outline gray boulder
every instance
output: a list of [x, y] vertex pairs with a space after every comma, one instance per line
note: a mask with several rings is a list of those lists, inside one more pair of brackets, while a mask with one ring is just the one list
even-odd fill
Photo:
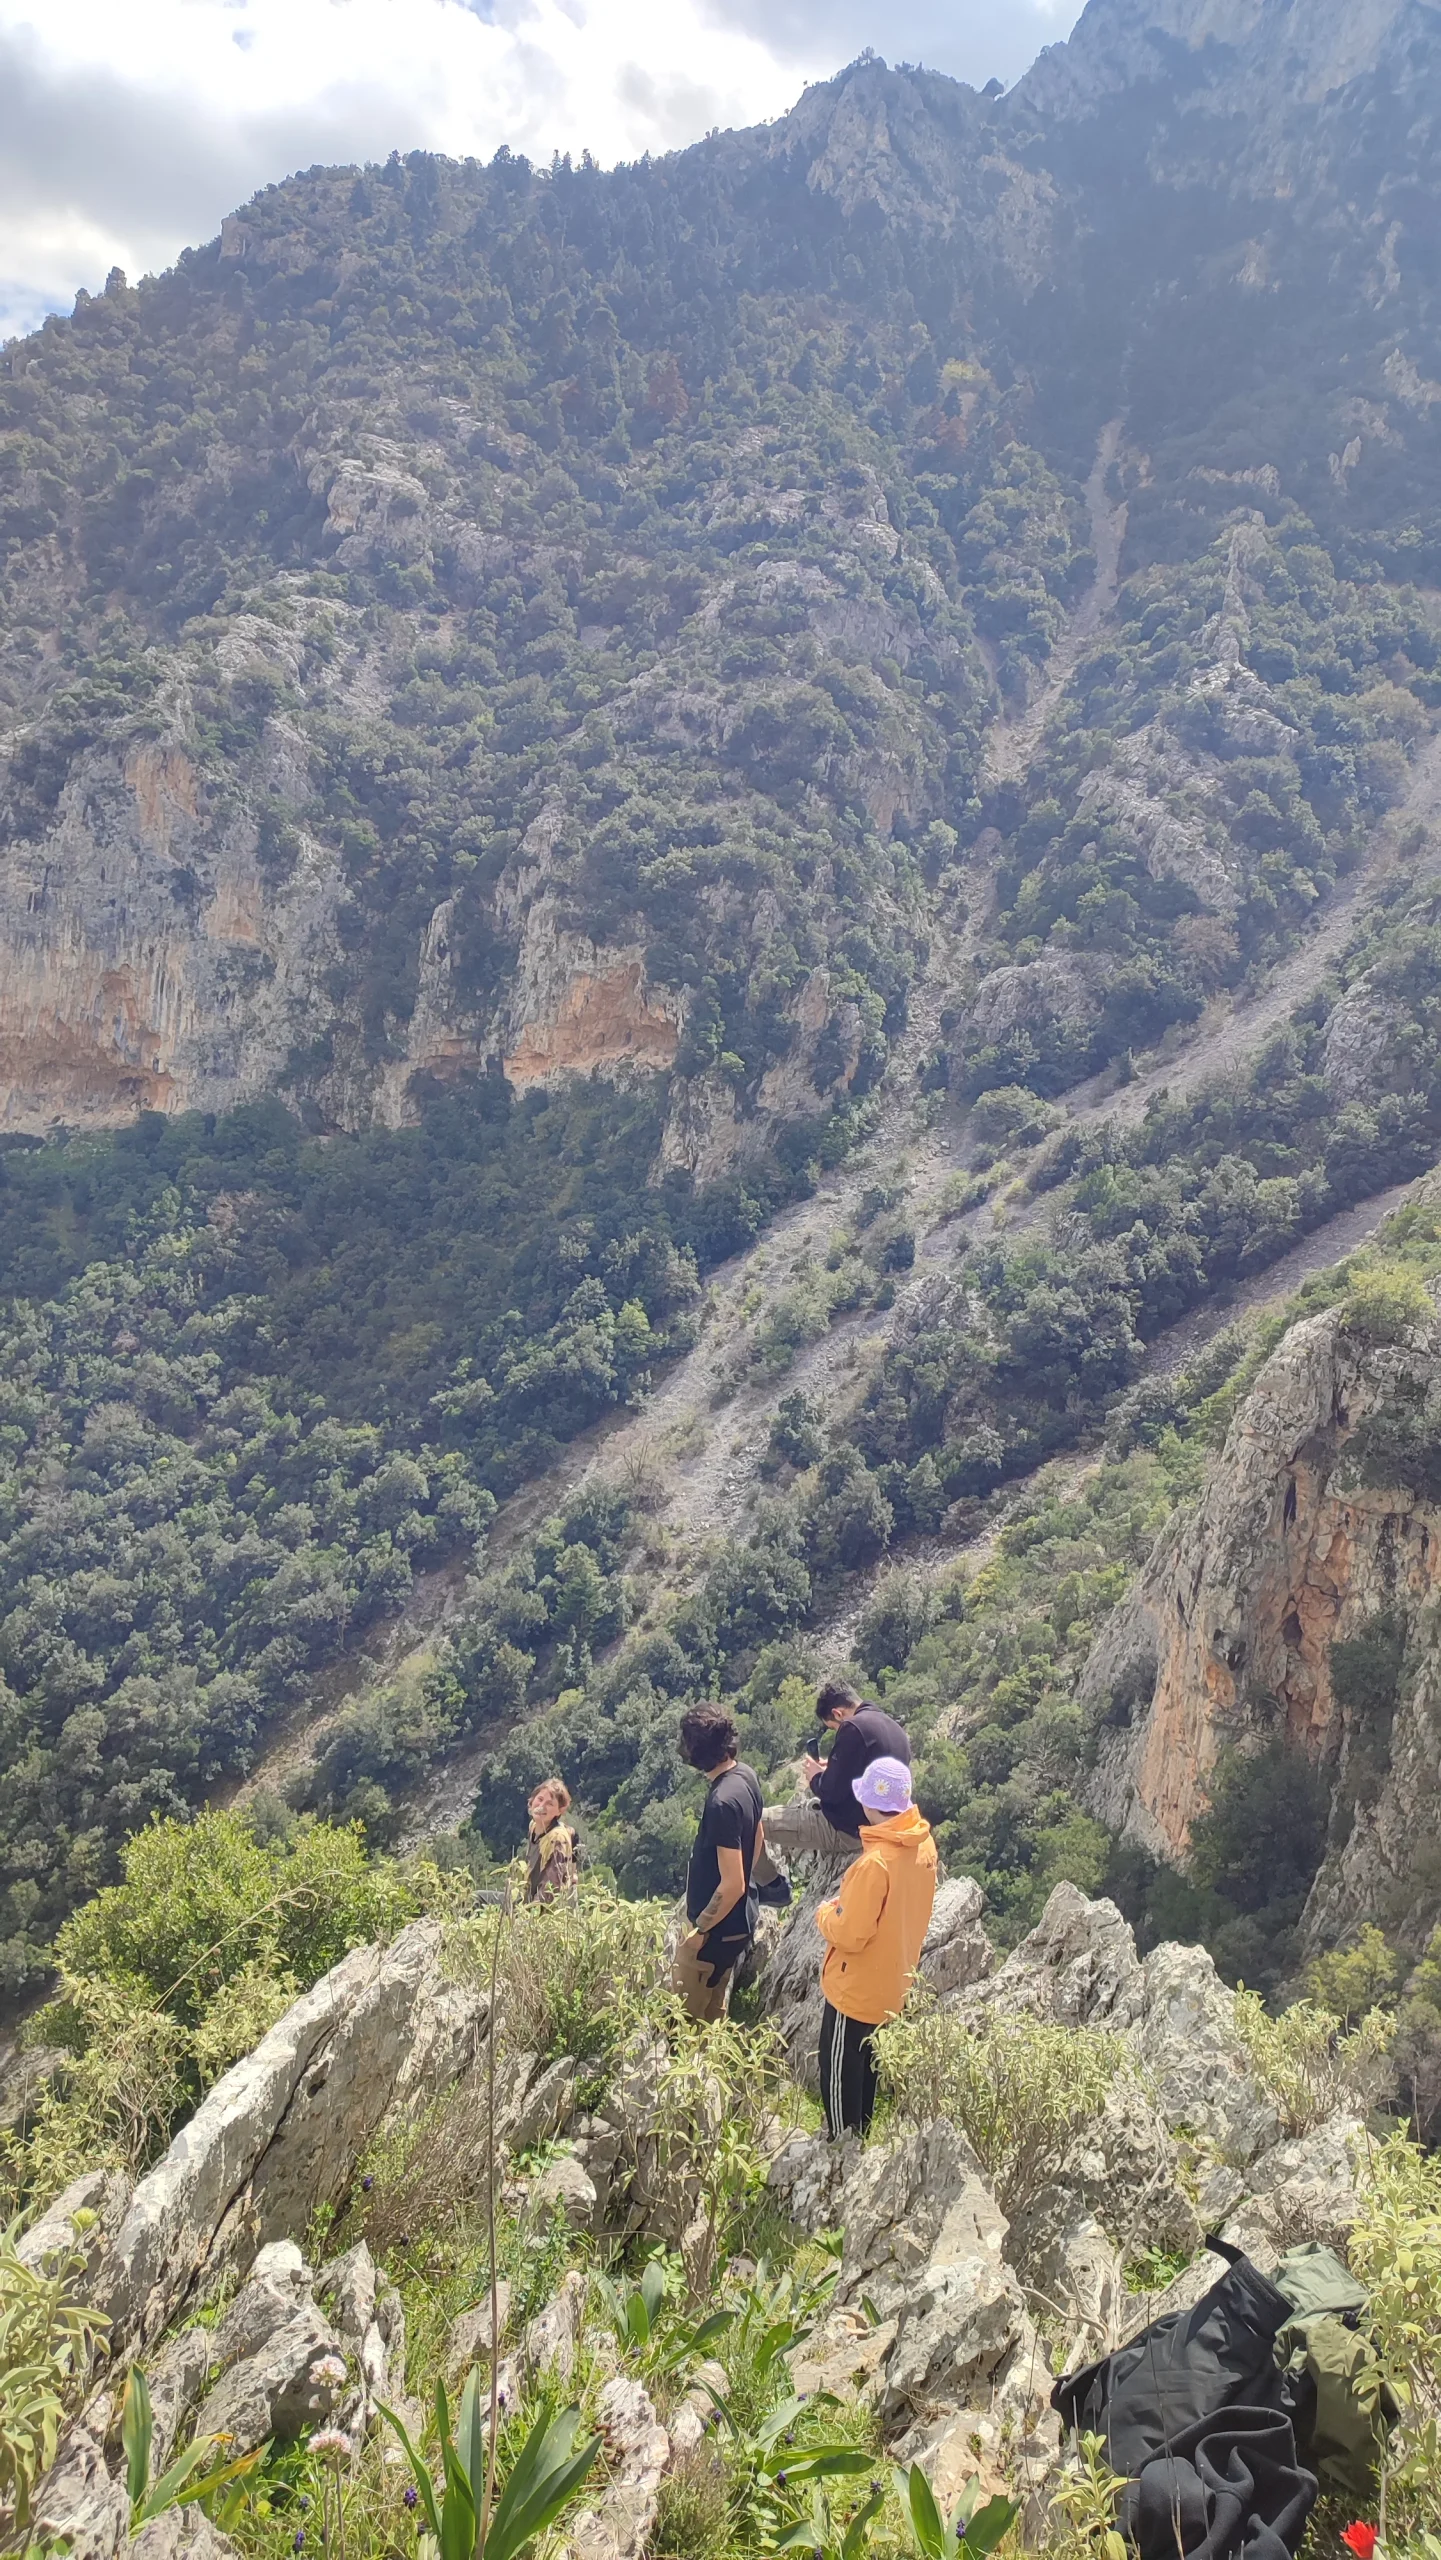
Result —
[[1080, 2209], [1033, 2254], [1028, 2271], [1028, 2288], [1032, 2302], [1059, 2329], [1066, 2342], [1065, 2364], [1067, 2371], [1105, 2353], [1121, 2319], [1124, 2294], [1122, 2254], [1093, 2213]]
[[1028, 2015], [1070, 2026], [1130, 2027], [1140, 2013], [1142, 1982], [1133, 1933], [1116, 1906], [1107, 1899], [1091, 1901], [1071, 1883], [1060, 1883], [1052, 1891], [1039, 1923], [988, 1979], [963, 1995], [960, 2004], [976, 2014]]
[[344, 2392], [348, 2373], [337, 2338], [314, 2304], [309, 2304], [280, 2325], [259, 2348], [224, 2372], [197, 2412], [196, 2434], [228, 2436], [237, 2454], [263, 2444], [272, 2437], [289, 2438], [328, 2422]]
[[642, 2383], [619, 2375], [601, 2387], [597, 2412], [611, 2474], [599, 2500], [575, 2517], [565, 2538], [570, 2560], [641, 2560], [655, 2521], [660, 2483], [670, 2457], [670, 2440]]
[[1185, 2186], [1187, 2163], [1183, 2146], [1169, 2130], [1144, 2081], [1134, 2070], [1123, 2069], [1112, 2083], [1100, 2113], [1083, 2126], [1073, 2140], [1057, 2175], [1018, 2223], [1011, 2252], [1028, 2280], [1044, 2261], [1053, 2265], [1057, 2239], [1080, 2218], [1095, 2217], [1123, 2261], [1149, 2248], [1190, 2253], [1202, 2244], [1202, 2222]]
[[780, 2200], [791, 2219], [808, 2234], [837, 2228], [840, 2218], [840, 2201], [848, 2174], [863, 2154], [858, 2139], [848, 2136], [833, 2145], [824, 2133], [793, 2133], [779, 2147], [767, 2170], [767, 2186]]
[[539, 2219], [550, 2221], [559, 2213], [573, 2230], [589, 2230], [594, 2224], [598, 2200], [596, 2187], [579, 2160], [564, 2153], [547, 2164], [529, 2188], [530, 2211]]
[[568, 2381], [574, 2369], [577, 2347], [583, 2325], [588, 2287], [586, 2277], [576, 2269], [569, 2270], [552, 2300], [526, 2326], [522, 2340], [521, 2365], [530, 2381], [549, 2370], [559, 2381]]
[[55, 2462], [39, 2490], [35, 2511], [36, 2538], [45, 2542], [64, 2540], [68, 2560], [154, 2560], [235, 2560], [235, 2547], [197, 2507], [174, 2509], [148, 2522], [132, 2540], [129, 2533], [129, 2502], [123, 2480], [110, 2475], [103, 2444], [110, 2396], [104, 2391], [67, 2430]]
[[888, 2422], [943, 2407], [971, 2406], [980, 2398], [1022, 2333], [1026, 2307], [1019, 2283], [1001, 2256], [1008, 2227], [982, 2177], [974, 2152], [954, 2126], [940, 2121], [900, 2141], [858, 2152], [837, 2202], [846, 2245], [834, 2296], [837, 2312], [860, 2305], [884, 2324], [894, 2321], [894, 2336], [877, 2375], [874, 2398]]
[[1344, 2257], [1351, 2231], [1359, 2216], [1358, 2167], [1364, 2160], [1368, 2137], [1361, 2118], [1342, 2112], [1308, 2134], [1282, 2142], [1256, 2160], [1247, 2173], [1247, 2195], [1227, 2219], [1225, 2232], [1261, 2264], [1271, 2266], [1285, 2251], [1304, 2242], [1320, 2242]]
[[1235, 2022], [1235, 1995], [1222, 1983], [1210, 1956], [1201, 1947], [1167, 1943], [1155, 1949], [1144, 1962], [1134, 2040], [1138, 2057], [1154, 2082], [1161, 2111], [1169, 2126], [1206, 2137], [1217, 2145], [1225, 2159], [1243, 2168], [1279, 2140], [1282, 2129], [1278, 2109], [1256, 2079]]
[[32, 2511], [36, 2535], [46, 2541], [64, 2540], [70, 2560], [113, 2560], [128, 2536], [129, 2504], [123, 2482], [111, 2476], [104, 2454], [104, 2434], [110, 2412], [109, 2393], [103, 2391], [66, 2431], [51, 2469], [39, 2486]]
[[[489, 2363], [492, 2341], [492, 2307], [488, 2292], [479, 2302], [459, 2315], [450, 2324], [446, 2337], [443, 2361], [445, 2380], [453, 2387], [459, 2387], [473, 2362]], [[512, 2290], [509, 2281], [503, 2278], [498, 2283], [494, 2328], [503, 2344], [510, 2313]]]
[[705, 2359], [695, 2367], [688, 2386], [670, 2417], [668, 2428], [671, 2444], [671, 2466], [680, 2457], [694, 2453], [717, 2420], [716, 2394], [725, 2396], [730, 2388], [725, 2368], [715, 2359]]
[[124, 2353], [161, 2333], [192, 2286], [227, 2263], [247, 2267], [257, 2245], [304, 2227], [315, 2208], [340, 2196], [359, 2152], [386, 2118], [399, 2118], [443, 2089], [471, 2060], [484, 2020], [484, 1996], [449, 1982], [441, 1962], [441, 1926], [429, 1920], [412, 1923], [389, 1947], [356, 1949], [290, 2008], [255, 2049], [215, 2085], [159, 2163], [137, 2186], [122, 2223], [96, 2272], [95, 2299], [112, 2320], [112, 2346]]
[[215, 2360], [215, 2336], [209, 2328], [192, 2324], [167, 2340], [146, 2368], [152, 2411], [152, 2476], [158, 2476], [170, 2461], [189, 2416], [205, 2392]]
[[404, 2395], [406, 2361], [406, 2325], [401, 2295], [391, 2279], [375, 2266], [368, 2246], [363, 2240], [321, 2269], [315, 2284], [316, 2299], [330, 2317], [351, 2367], [349, 2387], [336, 2413], [346, 2430], [358, 2435], [377, 2424], [379, 2405]]
[[819, 1978], [825, 1947], [816, 1925], [816, 1913], [822, 1901], [831, 1897], [850, 1860], [845, 1857], [807, 1859], [794, 1903], [767, 1952], [760, 1976], [760, 2008], [784, 2040], [792, 2072], [812, 2094], [818, 2089], [817, 2062], [823, 2004]]
[[[133, 2183], [122, 2171], [97, 2168], [75, 2179], [40, 2218], [21, 2235], [16, 2252], [23, 2263], [37, 2271], [74, 2255], [82, 2259], [84, 2277], [92, 2281], [123, 2222], [133, 2193]], [[82, 2230], [76, 2230], [76, 2216], [92, 2217]]]
[[965, 1990], [988, 1977], [996, 1967], [996, 1954], [982, 1924], [986, 1898], [979, 1884], [970, 1877], [954, 1877], [942, 1882], [937, 1889], [932, 1917], [920, 1958], [919, 1971], [924, 1982], [939, 1996]]
[[537, 2063], [531, 2055], [518, 2056], [518, 2067], [507, 2062], [508, 2086], [497, 2109], [498, 2138], [513, 2155], [563, 2134], [571, 2120], [578, 2066], [573, 2056], [559, 2056], [546, 2063]]
[[228, 2435], [240, 2453], [275, 2437], [292, 2437], [329, 2419], [344, 2395], [351, 2372], [340, 2337], [312, 2297], [312, 2278], [294, 2242], [280, 2242], [261, 2250], [249, 2279], [213, 2333], [212, 2359], [223, 2371], [197, 2412], [196, 2432], [201, 2435]]

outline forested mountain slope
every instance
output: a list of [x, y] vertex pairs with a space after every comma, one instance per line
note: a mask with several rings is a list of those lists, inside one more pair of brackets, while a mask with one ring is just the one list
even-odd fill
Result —
[[[519, 1727], [482, 1810], [492, 1847], [511, 1835], [529, 1761], [559, 1747], [623, 1879], [668, 1885], [689, 1814], [671, 1735], [680, 1698], [743, 1688], [769, 1766], [794, 1740], [793, 1672], [825, 1629], [844, 1647], [886, 1553], [921, 1559], [911, 1623], [858, 1637], [876, 1674], [928, 1638], [937, 1576], [1040, 1464], [1093, 1448], [1177, 1324], [1328, 1233], [1431, 1165], [1441, 1145], [1433, 720], [1441, 699], [1441, 325], [1429, 198], [1441, 85], [1441, 14], [1417, 0], [1093, 0], [1074, 36], [1003, 97], [867, 58], [768, 127], [624, 170], [411, 158], [270, 188], [165, 278], [109, 286], [0, 357], [0, 1174], [0, 1284], [9, 1300], [0, 1520], [4, 1925], [16, 1984], [137, 1823], [247, 1774], [388, 1834], [424, 1771]], [[1087, 1743], [1070, 1705], [1029, 1747], [949, 1759], [935, 1781], [1013, 1922], [1060, 1871], [1094, 1885], [1112, 1849], [1075, 1773]], [[1066, 1627], [1087, 1630], [1196, 1468], [1201, 1440], [1151, 1474]], [[407, 1606], [451, 1631], [378, 1685], [360, 1655]]]

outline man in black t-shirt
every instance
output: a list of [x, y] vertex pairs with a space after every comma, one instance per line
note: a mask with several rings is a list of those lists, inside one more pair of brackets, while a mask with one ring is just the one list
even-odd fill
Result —
[[687, 1872], [686, 1905], [690, 1926], [677, 1952], [671, 1981], [696, 2019], [710, 2023], [723, 2016], [730, 1975], [755, 1932], [757, 1907], [750, 1877], [761, 1842], [762, 1794], [755, 1772], [737, 1758], [738, 1734], [733, 1718], [721, 1707], [708, 1704], [689, 1709], [681, 1720], [680, 1740], [683, 1757], [708, 1777], [709, 1786]]
[[839, 1680], [825, 1685], [818, 1694], [816, 1712], [822, 1728], [835, 1736], [828, 1758], [807, 1754], [802, 1763], [807, 1793], [786, 1805], [764, 1808], [765, 1849], [757, 1871], [757, 1883], [764, 1884], [775, 1871], [771, 1853], [778, 1850], [793, 1855], [816, 1854], [832, 1859], [855, 1857], [863, 1820], [852, 1782], [877, 1758], [890, 1758], [911, 1766], [910, 1739], [897, 1721]]

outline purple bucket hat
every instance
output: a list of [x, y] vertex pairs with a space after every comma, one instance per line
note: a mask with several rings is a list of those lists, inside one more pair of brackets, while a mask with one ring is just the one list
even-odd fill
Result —
[[895, 1815], [908, 1810], [912, 1802], [912, 1778], [910, 1769], [898, 1759], [888, 1756], [879, 1756], [869, 1764], [852, 1783], [853, 1794], [867, 1811], [885, 1815]]

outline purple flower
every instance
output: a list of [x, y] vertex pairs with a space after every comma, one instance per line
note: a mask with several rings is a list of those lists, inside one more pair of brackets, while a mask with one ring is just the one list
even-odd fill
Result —
[[413, 2485], [408, 2485], [403, 2492], [403, 2502], [407, 2509], [414, 2510], [418, 2504], [419, 2494], [417, 2488]]
[[363, 2193], [368, 2193], [372, 2191], [375, 2183], [374, 2175], [365, 2175], [361, 2181]]
[[292, 2549], [298, 2553], [303, 2550], [306, 2538], [304, 2527], [295, 2530], [292, 2542]]

